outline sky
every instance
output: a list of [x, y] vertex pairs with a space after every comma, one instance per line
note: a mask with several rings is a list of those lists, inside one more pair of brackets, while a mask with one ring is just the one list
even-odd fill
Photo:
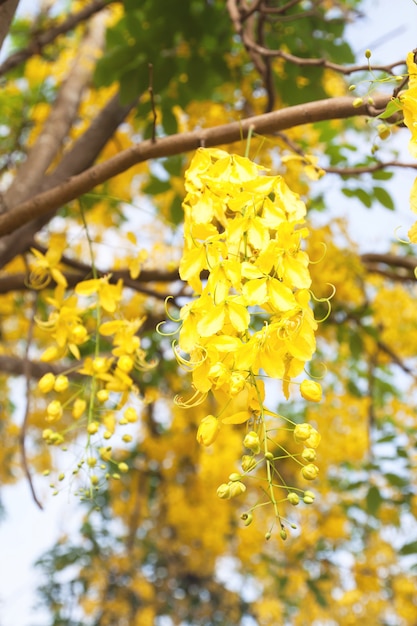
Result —
[[[39, 573], [31, 567], [33, 563], [63, 533], [69, 533], [77, 527], [77, 513], [73, 495], [64, 493], [53, 499], [49, 496], [47, 485], [40, 495], [45, 502], [45, 511], [40, 511], [31, 498], [28, 486], [24, 481], [17, 485], [2, 489], [1, 498], [6, 510], [6, 516], [0, 524], [0, 626], [45, 626], [46, 618], [41, 612], [33, 612], [33, 606], [36, 601], [34, 590], [39, 583]], [[363, 11], [367, 15], [349, 28], [350, 41], [354, 50], [363, 54], [368, 47], [372, 52], [372, 62], [384, 63], [405, 58], [407, 52], [417, 47], [416, 27], [417, 7], [412, 0], [397, 0], [394, 11], [392, 0], [368, 0]], [[339, 195], [335, 202], [334, 212], [343, 215], [349, 210], [356, 238], [364, 250], [373, 251], [386, 249], [386, 240], [394, 235], [399, 227], [403, 237], [414, 219], [409, 211], [408, 196], [415, 174], [412, 170], [397, 172], [391, 186], [391, 192], [399, 208], [395, 213], [379, 209], [367, 210], [358, 205], [341, 201]], [[398, 144], [403, 160], [412, 161], [407, 152], [407, 141], [405, 133], [399, 133]], [[26, 10], [34, 6], [34, 0], [21, 1], [21, 7]], [[19, 389], [16, 389], [16, 400], [19, 396]]]

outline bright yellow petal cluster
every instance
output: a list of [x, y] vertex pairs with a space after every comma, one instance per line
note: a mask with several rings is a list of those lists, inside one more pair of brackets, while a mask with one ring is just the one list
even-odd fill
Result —
[[[275, 460], [282, 457], [282, 453], [275, 456], [269, 449], [273, 441], [266, 426], [265, 389], [262, 378], [266, 376], [281, 381], [284, 395], [288, 398], [290, 381], [301, 373], [316, 350], [315, 333], [317, 326], [310, 304], [310, 285], [309, 258], [302, 245], [309, 232], [305, 225], [306, 207], [297, 194], [291, 191], [281, 176], [270, 176], [248, 158], [228, 154], [222, 150], [201, 148], [196, 153], [185, 176], [186, 197], [184, 201], [184, 251], [180, 266], [180, 276], [194, 290], [196, 297], [181, 308], [180, 315], [181, 326], [175, 352], [179, 364], [191, 373], [194, 393], [188, 401], [176, 400], [183, 407], [196, 407], [212, 391], [221, 409], [221, 415], [209, 415], [202, 420], [196, 438], [203, 446], [209, 446], [217, 439], [221, 424], [249, 425], [242, 444], [250, 454], [243, 455], [242, 467], [246, 473], [266, 464], [270, 498], [278, 518], [277, 502], [274, 493], [281, 479], [275, 467]], [[306, 423], [305, 452], [296, 454], [304, 479], [313, 480], [319, 471], [313, 463], [321, 435]], [[244, 492], [245, 486], [238, 475], [237, 479], [221, 484], [217, 492], [220, 498], [229, 498]], [[316, 402], [321, 399], [321, 386], [313, 381], [303, 381], [301, 393], [304, 398]], [[288, 486], [281, 485], [285, 492], [286, 501]]]
[[[309, 259], [301, 245], [308, 232], [304, 225], [305, 205], [287, 186], [281, 176], [268, 176], [261, 173], [261, 167], [247, 159], [218, 150], [199, 149], [186, 174], [185, 185], [188, 193], [184, 202], [185, 218], [185, 250], [180, 266], [180, 277], [190, 284], [199, 297], [181, 310], [182, 324], [178, 348], [189, 355], [193, 373], [193, 387], [202, 393], [219, 390], [236, 395], [249, 383], [250, 373], [257, 375], [261, 370], [271, 377], [288, 380], [300, 374], [315, 350], [315, 332], [317, 325], [311, 312], [309, 289], [311, 281], [308, 269]], [[202, 272], [208, 273], [207, 280], [202, 281]]]

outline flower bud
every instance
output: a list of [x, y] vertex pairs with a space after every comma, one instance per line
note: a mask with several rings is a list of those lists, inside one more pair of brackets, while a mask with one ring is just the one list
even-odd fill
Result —
[[225, 483], [223, 483], [218, 487], [217, 492], [217, 496], [222, 499], [228, 499], [231, 497], [230, 494], [230, 485]]
[[86, 410], [86, 405], [87, 407], [86, 401], [80, 398], [77, 398], [74, 403], [72, 411], [72, 417], [76, 420], [80, 419], [80, 418]]
[[301, 455], [304, 460], [308, 462], [312, 462], [315, 461], [316, 457], [316, 451], [312, 448], [305, 448], [302, 453]]
[[133, 368], [134, 364], [132, 358], [128, 355], [122, 355], [118, 360], [117, 365], [119, 369], [126, 373], [129, 373]]
[[246, 486], [240, 481], [234, 481], [229, 484], [230, 492], [230, 498], [236, 497], [240, 495], [246, 491]]
[[295, 506], [299, 504], [300, 499], [298, 495], [294, 492], [290, 492], [287, 497], [287, 499], [291, 504]]
[[239, 473], [235, 472], [229, 475], [229, 480], [233, 482], [239, 481], [241, 479], [241, 475]]
[[309, 437], [305, 440], [304, 445], [307, 447], [313, 448], [317, 448], [321, 440], [321, 436], [317, 430], [311, 427], [311, 431]]
[[89, 435], [92, 435], [98, 432], [99, 426], [98, 422], [97, 422], [94, 421], [87, 425], [87, 431]]
[[314, 381], [306, 379], [302, 382], [300, 386], [300, 390], [302, 397], [306, 400], [314, 402], [320, 402], [322, 398], [322, 389], [320, 384]]
[[391, 132], [389, 128], [386, 124], [380, 123], [382, 124], [378, 124], [377, 129], [378, 135], [381, 140], [385, 140], [386, 139], [390, 136]]
[[53, 389], [54, 388], [55, 380], [55, 375], [50, 372], [42, 376], [42, 377], [38, 382], [38, 386], [39, 390], [43, 393], [47, 393]]
[[70, 339], [77, 345], [79, 345], [85, 342], [88, 337], [87, 329], [82, 325], [80, 324], [76, 324], [72, 329], [70, 335]]
[[311, 463], [309, 463], [309, 464], [303, 467], [301, 471], [303, 477], [307, 480], [313, 480], [317, 477], [319, 472], [319, 468], [315, 465]]
[[312, 504], [313, 503], [315, 499], [315, 495], [314, 492], [306, 490], [304, 493], [304, 497], [303, 499], [304, 503], [308, 504]]
[[119, 471], [123, 473], [127, 473], [129, 471], [129, 467], [127, 463], [124, 462], [120, 462], [118, 465], [118, 467]]
[[207, 415], [201, 422], [198, 429], [196, 438], [197, 438], [198, 443], [205, 446], [209, 446], [216, 440], [220, 427], [218, 419], [212, 415]]
[[250, 431], [245, 437], [243, 443], [243, 445], [254, 453], [254, 454], [258, 454], [260, 451], [260, 442], [258, 434], [254, 431]]
[[285, 529], [283, 527], [280, 532], [280, 535], [281, 539], [285, 541], [287, 538], [287, 533]]
[[109, 397], [109, 391], [106, 389], [100, 389], [96, 394], [97, 400], [101, 403], [103, 403], [107, 401]]
[[68, 378], [64, 375], [58, 375], [55, 381], [54, 386], [54, 390], [59, 393], [64, 391], [68, 388], [69, 384]]
[[297, 424], [294, 429], [293, 433], [296, 443], [302, 443], [308, 439], [311, 433], [312, 428], [310, 424], [304, 423], [300, 423], [302, 424]]
[[250, 472], [255, 467], [257, 463], [255, 458], [251, 455], [243, 455], [242, 458], [241, 463], [242, 469], [246, 472]]
[[47, 413], [46, 420], [49, 422], [55, 422], [59, 420], [62, 416], [63, 412], [63, 409], [61, 404], [62, 403], [57, 400], [53, 400], [55, 401], [50, 402], [47, 407]]
[[362, 106], [363, 104], [363, 98], [359, 97], [354, 99], [352, 104], [354, 108], [358, 108]]
[[136, 422], [138, 420], [138, 416], [136, 410], [132, 407], [128, 407], [124, 412], [124, 417], [126, 418], [127, 422], [132, 423]]

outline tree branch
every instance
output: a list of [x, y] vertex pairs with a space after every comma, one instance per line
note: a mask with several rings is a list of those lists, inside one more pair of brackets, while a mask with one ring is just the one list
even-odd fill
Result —
[[[4, 60], [0, 67], [0, 76], [4, 74], [33, 56], [41, 53], [43, 48], [54, 41], [57, 37], [72, 30], [79, 24], [87, 20], [93, 15], [109, 5], [120, 0], [93, 0], [93, 2], [78, 12], [70, 16], [59, 25], [49, 27], [43, 32], [34, 34], [34, 38], [26, 48], [16, 51]], [[2, 25], [0, 16], [0, 29]]]
[[125, 171], [134, 165], [147, 160], [175, 155], [194, 150], [201, 146], [212, 147], [245, 139], [251, 127], [259, 134], [267, 134], [305, 124], [332, 119], [342, 119], [363, 115], [374, 116], [384, 109], [390, 100], [390, 95], [376, 95], [372, 106], [364, 104], [357, 108], [353, 106], [354, 99], [349, 97], [332, 98], [294, 106], [235, 122], [207, 129], [196, 130], [163, 138], [155, 142], [148, 140], [124, 150], [114, 157], [87, 170], [56, 187], [20, 204], [6, 214], [0, 215], [0, 236], [13, 232], [16, 228], [50, 212], [89, 191], [99, 184]]
[[[255, 54], [265, 58], [275, 57], [283, 59], [298, 66], [321, 67], [333, 70], [344, 75], [349, 75], [355, 72], [364, 71], [368, 72], [370, 68], [368, 64], [348, 66], [341, 65], [331, 62], [324, 58], [305, 58], [296, 56], [282, 50], [272, 50], [256, 43], [249, 33], [249, 29], [245, 28], [243, 24], [244, 19], [248, 17], [247, 13], [241, 13], [236, 0], [227, 0], [227, 8], [236, 33], [240, 36], [241, 40], [247, 51], [253, 60]], [[405, 65], [404, 59], [394, 63], [382, 66], [373, 66], [372, 70], [393, 74], [393, 69], [398, 66]], [[282, 14], [286, 7], [281, 7], [273, 11]], [[298, 0], [294, 0], [294, 2], [289, 2], [288, 7], [298, 3]], [[257, 65], [259, 71], [261, 60], [258, 60]], [[259, 9], [265, 13], [272, 12], [265, 10]], [[254, 11], [250, 11], [251, 16]]]
[[1, 49], [5, 39], [9, 33], [9, 29], [18, 5], [19, 0], [4, 0], [0, 5], [0, 49]]
[[[121, 105], [117, 93], [98, 114], [84, 133], [75, 142], [70, 150], [64, 154], [60, 162], [52, 173], [44, 177], [41, 187], [43, 191], [56, 186], [74, 174], [78, 174], [92, 165], [104, 146], [133, 107], [133, 103], [129, 105]], [[34, 245], [34, 236], [51, 218], [52, 214], [47, 214], [18, 228], [10, 235], [0, 240], [0, 267], [4, 267], [8, 262]]]
[[4, 196], [6, 206], [12, 206], [26, 199], [40, 190], [44, 174], [56, 156], [75, 120], [84, 91], [91, 78], [96, 60], [96, 51], [104, 45], [105, 25], [105, 16], [101, 14], [94, 17], [91, 21], [87, 32], [80, 45], [78, 54], [74, 60], [70, 73], [60, 89], [56, 100], [40, 134], [28, 154], [26, 159], [19, 168], [16, 177]]
[[[367, 271], [380, 274], [392, 280], [400, 281], [402, 282], [411, 280], [415, 281], [415, 276], [414, 271], [417, 265], [417, 259], [411, 256], [400, 256], [389, 253], [384, 254], [376, 253], [365, 253], [367, 254], [362, 254], [360, 258]], [[393, 270], [392, 268], [397, 268], [397, 270]]]

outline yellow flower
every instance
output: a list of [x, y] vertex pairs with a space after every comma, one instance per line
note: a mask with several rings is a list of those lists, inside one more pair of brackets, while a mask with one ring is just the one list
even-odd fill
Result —
[[198, 429], [197, 434], [197, 441], [202, 445], [206, 446], [210, 446], [217, 438], [220, 427], [219, 421], [216, 417], [212, 415], [207, 415], [201, 422]]
[[399, 96], [400, 103], [403, 110], [405, 124], [409, 129], [412, 135], [412, 137], [409, 143], [409, 150], [413, 157], [417, 157], [417, 66], [414, 60], [414, 53], [410, 52], [407, 56], [407, 67], [409, 75], [409, 88]]
[[78, 283], [75, 288], [75, 291], [78, 295], [87, 296], [97, 293], [100, 306], [106, 311], [110, 313], [114, 313], [122, 297], [123, 281], [120, 279], [115, 285], [108, 282], [112, 276], [108, 275], [97, 279], [92, 279]]
[[58, 237], [51, 238], [50, 244], [46, 253], [42, 254], [39, 250], [32, 248], [30, 249], [36, 260], [31, 265], [31, 272], [29, 278], [29, 282], [30, 286], [36, 289], [41, 289], [48, 285], [52, 278], [61, 287], [67, 287], [67, 281], [65, 277], [58, 268], [66, 242]]

